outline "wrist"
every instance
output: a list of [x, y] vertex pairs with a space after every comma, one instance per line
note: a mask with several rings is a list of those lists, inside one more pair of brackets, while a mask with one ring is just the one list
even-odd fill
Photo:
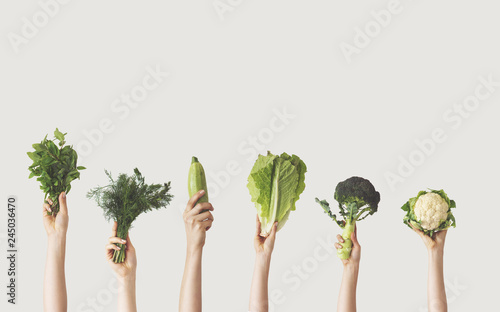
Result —
[[190, 257], [194, 257], [201, 256], [203, 251], [203, 246], [188, 246], [187, 249], [187, 256]]
[[64, 250], [66, 245], [66, 234], [57, 233], [53, 233], [48, 236], [48, 245], [50, 248], [54, 248], [57, 250]]
[[358, 273], [359, 271], [359, 262], [347, 262], [349, 263], [344, 263], [344, 272], [353, 273]]
[[256, 256], [255, 260], [256, 266], [257, 267], [269, 268], [270, 266], [271, 258], [271, 254], [261, 253], [257, 253]]
[[135, 272], [131, 272], [123, 276], [118, 276], [118, 281], [124, 286], [126, 286], [135, 285], [136, 279], [136, 272], [134, 271]]
[[444, 254], [444, 248], [434, 247], [436, 248], [432, 248], [428, 249], [428, 252], [429, 258], [443, 258]]

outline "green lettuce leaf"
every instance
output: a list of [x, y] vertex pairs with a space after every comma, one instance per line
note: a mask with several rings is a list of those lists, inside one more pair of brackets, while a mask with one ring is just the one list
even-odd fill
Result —
[[256, 207], [259, 218], [261, 222], [261, 234], [267, 236], [270, 232], [275, 221], [278, 221], [278, 230], [281, 229], [288, 219], [290, 212], [296, 209], [295, 203], [305, 188], [305, 173], [307, 169], [305, 163], [296, 155], [291, 156], [285, 153], [279, 156], [269, 153], [265, 156], [259, 155], [252, 169], [248, 178], [248, 187], [252, 200]]

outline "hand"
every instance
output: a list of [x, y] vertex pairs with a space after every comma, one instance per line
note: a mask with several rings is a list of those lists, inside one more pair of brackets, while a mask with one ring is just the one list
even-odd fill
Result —
[[418, 229], [410, 223], [410, 225], [413, 229], [422, 239], [428, 251], [443, 251], [444, 249], [445, 239], [447, 234], [447, 230], [444, 230], [434, 233], [432, 237], [428, 237], [430, 236], [424, 234], [423, 230]]
[[[356, 225], [354, 230], [351, 234], [352, 247], [351, 254], [349, 258], [350, 259], [340, 260], [343, 262], [344, 266], [351, 265], [359, 265], [361, 254], [361, 247], [357, 239], [357, 227]], [[337, 236], [338, 241], [341, 243], [345, 242], [341, 235], [339, 233]], [[338, 249], [342, 249], [342, 245], [339, 244], [339, 243], [335, 243], [335, 247], [338, 251]]]
[[254, 247], [257, 255], [262, 255], [270, 259], [274, 247], [276, 236], [278, 221], [273, 226], [270, 235], [266, 237], [261, 237], [261, 223], [258, 216], [257, 214], [256, 223], [256, 231], [254, 239]]
[[187, 239], [187, 244], [188, 250], [197, 250], [203, 248], [205, 243], [206, 233], [212, 226], [214, 218], [211, 212], [215, 210], [210, 203], [197, 203], [198, 200], [204, 195], [205, 191], [201, 190], [191, 197], [187, 204], [186, 208], [183, 214]]
[[48, 236], [57, 235], [65, 235], [67, 232], [69, 219], [65, 192], [61, 192], [59, 196], [59, 201], [60, 209], [56, 216], [50, 215], [47, 213], [52, 211], [51, 205], [53, 205], [52, 200], [48, 199], [48, 203], [43, 203], [43, 220], [44, 226]]
[[[126, 240], [117, 237], [117, 222], [115, 221], [113, 225], [111, 236], [108, 241], [110, 243], [105, 246], [106, 255], [106, 259], [115, 273], [121, 278], [126, 278], [135, 277], [136, 270], [137, 266], [137, 262], [135, 249], [131, 242], [129, 234]], [[113, 260], [113, 255], [115, 250], [121, 250], [115, 243], [126, 244], [122, 247], [126, 249], [125, 261], [122, 263], [115, 263]]]

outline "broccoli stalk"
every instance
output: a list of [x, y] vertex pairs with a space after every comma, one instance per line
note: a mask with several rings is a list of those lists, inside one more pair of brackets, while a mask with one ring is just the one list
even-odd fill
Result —
[[359, 177], [352, 177], [339, 183], [336, 188], [334, 198], [339, 202], [339, 212], [344, 220], [337, 220], [337, 216], [333, 214], [327, 201], [316, 198], [316, 202], [320, 204], [326, 213], [343, 229], [342, 236], [345, 242], [339, 244], [343, 247], [337, 250], [337, 254], [340, 259], [345, 260], [349, 258], [352, 250], [352, 244], [351, 235], [354, 231], [357, 222], [377, 212], [380, 195], [375, 189], [369, 180]]

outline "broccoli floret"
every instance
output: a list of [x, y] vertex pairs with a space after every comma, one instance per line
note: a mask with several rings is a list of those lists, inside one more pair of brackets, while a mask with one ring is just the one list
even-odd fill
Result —
[[[369, 180], [359, 177], [352, 177], [339, 183], [336, 188], [334, 198], [339, 203], [340, 213], [344, 216], [353, 214], [351, 220], [363, 220], [366, 216], [374, 214], [377, 211], [380, 200], [380, 193], [376, 191], [373, 185]], [[353, 203], [357, 206], [354, 212], [349, 207]], [[365, 212], [369, 212], [367, 214], [363, 215]], [[364, 207], [361, 211], [360, 209]]]
[[339, 183], [336, 188], [334, 198], [338, 201], [340, 213], [343, 219], [337, 220], [336, 214], [333, 214], [327, 201], [316, 198], [316, 201], [322, 206], [325, 211], [343, 230], [342, 236], [345, 242], [341, 244], [344, 248], [337, 250], [337, 254], [340, 259], [349, 259], [352, 247], [351, 235], [355, 228], [355, 223], [378, 211], [378, 205], [380, 201], [380, 193], [376, 191], [374, 187], [369, 180], [359, 177], [352, 177]]

